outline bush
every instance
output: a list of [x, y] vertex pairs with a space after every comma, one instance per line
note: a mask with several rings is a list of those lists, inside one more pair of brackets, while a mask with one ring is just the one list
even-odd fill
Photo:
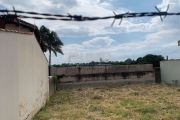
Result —
[[57, 76], [53, 76], [54, 84], [55, 92], [57, 89], [56, 87], [58, 82], [58, 77]]

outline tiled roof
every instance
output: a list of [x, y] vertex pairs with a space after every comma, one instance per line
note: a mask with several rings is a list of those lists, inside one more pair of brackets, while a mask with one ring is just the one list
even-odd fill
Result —
[[31, 32], [25, 32], [13, 30], [5, 29], [0, 28], [0, 31], [9, 32], [17, 33], [24, 34], [33, 35], [35, 33]]

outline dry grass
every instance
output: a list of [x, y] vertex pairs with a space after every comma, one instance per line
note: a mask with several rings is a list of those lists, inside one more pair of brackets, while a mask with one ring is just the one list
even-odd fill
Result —
[[64, 119], [71, 120], [87, 120], [85, 119], [94, 120], [180, 120], [180, 90], [178, 87], [161, 84], [162, 85], [157, 85], [133, 85], [117, 87], [87, 87], [74, 89], [64, 90], [57, 92], [51, 100], [47, 104], [40, 113], [35, 116], [34, 120], [66, 120]]

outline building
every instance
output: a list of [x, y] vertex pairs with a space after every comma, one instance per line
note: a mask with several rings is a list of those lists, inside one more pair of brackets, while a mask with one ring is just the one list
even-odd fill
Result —
[[39, 30], [38, 32], [38, 27], [32, 24], [18, 18], [14, 15], [8, 15], [6, 16], [0, 16], [0, 29], [2, 30], [6, 30], [8, 32], [16, 32], [24, 34], [31, 33], [33, 33], [35, 35], [36, 39], [40, 46], [43, 52], [45, 52], [45, 48], [43, 43], [41, 39], [40, 40]]
[[37, 26], [34, 25], [19, 19], [15, 16], [11, 16], [0, 16], [0, 62], [0, 96], [1, 94], [0, 101], [0, 120], [29, 120], [44, 106], [46, 102], [49, 98], [49, 89], [48, 66], [48, 62], [44, 54], [45, 49], [40, 37]]

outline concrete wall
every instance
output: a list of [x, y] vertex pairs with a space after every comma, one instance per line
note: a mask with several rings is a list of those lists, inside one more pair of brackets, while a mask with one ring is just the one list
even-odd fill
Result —
[[146, 71], [153, 71], [153, 66], [150, 64], [145, 64], [141, 65], [120, 65], [112, 66], [114, 65], [110, 66], [85, 66], [79, 67], [81, 69], [78, 69], [78, 67], [61, 67], [58, 68], [52, 67], [51, 71], [52, 73], [50, 74], [55, 75], [63, 75], [61, 74], [70, 75], [74, 75], [79, 74], [79, 72], [82, 74], [92, 74], [92, 73], [96, 74], [100, 74], [105, 72], [109, 73], [124, 72], [129, 72]]
[[49, 87], [48, 68], [48, 64], [47, 60], [44, 55], [44, 54], [41, 49], [34, 36], [35, 35], [29, 35], [21, 34], [23, 35], [18, 35], [18, 52], [19, 72], [19, 108], [20, 120], [24, 120], [28, 115], [30, 118], [39, 111], [42, 106], [46, 103], [46, 99], [50, 98], [49, 97]]
[[18, 69], [18, 40], [16, 35], [3, 32], [0, 32], [0, 120], [19, 120], [19, 97], [18, 95], [19, 89], [18, 78], [19, 80]]
[[49, 97], [53, 96], [55, 92], [54, 82], [53, 78], [50, 78], [49, 81]]
[[180, 83], [177, 82], [180, 82], [180, 60], [173, 60], [171, 61], [162, 61], [160, 62], [161, 76], [161, 81], [165, 83], [170, 84], [180, 85]]
[[0, 120], [30, 120], [33, 116], [33, 115], [37, 113], [46, 102], [49, 97], [49, 87], [48, 68], [48, 64], [47, 60], [44, 55], [36, 40], [34, 35], [21, 34], [8, 32], [0, 32], [0, 56], [5, 56], [2, 58], [0, 58], [1, 62], [0, 63], [0, 96], [1, 94], [0, 103]]
[[53, 68], [51, 70], [51, 75], [65, 75], [60, 80], [61, 83], [81, 82], [97, 81], [112, 80], [119, 80], [117, 81], [124, 80], [154, 80], [153, 67], [151, 64], [146, 64], [144, 65], [127, 65], [109, 66], [97, 66], [89, 67], [91, 66], [79, 67], [71, 67]]

